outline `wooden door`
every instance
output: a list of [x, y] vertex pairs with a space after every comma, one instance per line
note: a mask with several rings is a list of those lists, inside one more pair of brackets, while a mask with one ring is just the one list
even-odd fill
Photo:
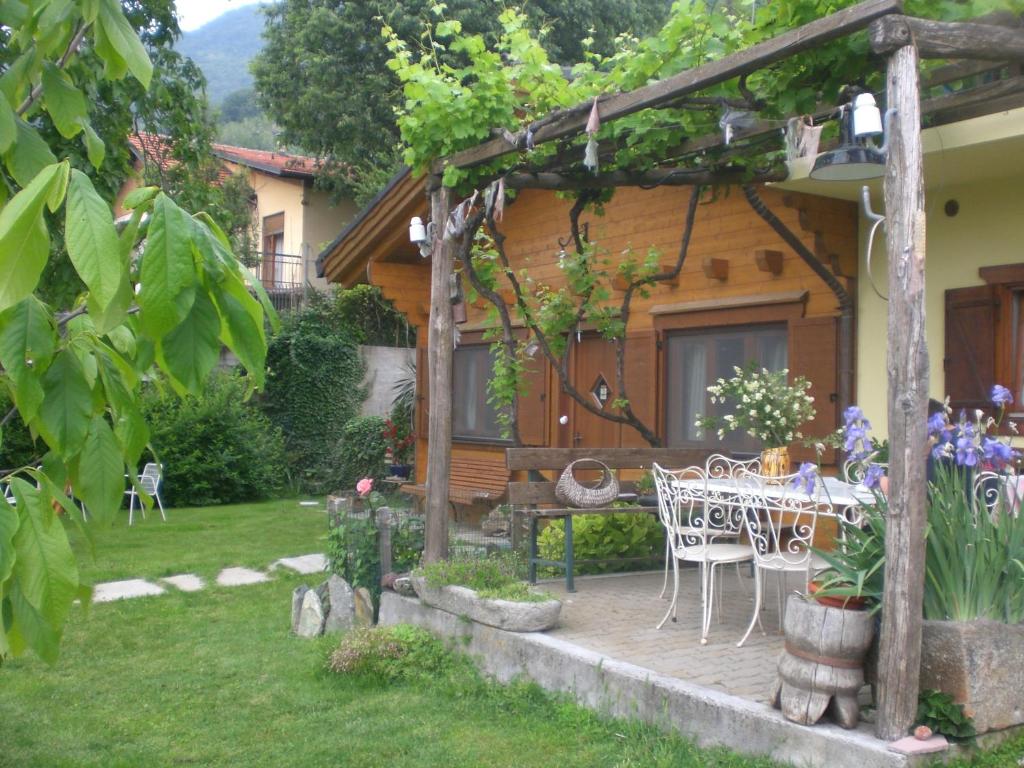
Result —
[[[586, 335], [575, 345], [573, 363], [574, 383], [581, 394], [596, 406], [611, 410], [615, 394], [615, 345], [596, 335]], [[571, 432], [572, 447], [583, 448], [601, 448], [618, 447], [620, 443], [620, 425], [589, 412], [575, 401], [570, 401], [572, 405]]]

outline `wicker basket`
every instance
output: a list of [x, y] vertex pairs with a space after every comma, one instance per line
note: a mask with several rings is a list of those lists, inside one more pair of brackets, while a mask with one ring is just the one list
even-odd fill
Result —
[[[593, 508], [606, 507], [617, 499], [619, 492], [619, 485], [617, 480], [609, 467], [599, 460], [583, 458], [572, 462], [565, 468], [556, 484], [554, 493], [557, 499], [568, 506], [576, 508]], [[582, 464], [591, 464], [602, 470], [603, 476], [596, 486], [588, 487], [576, 480], [573, 473], [575, 467]]]

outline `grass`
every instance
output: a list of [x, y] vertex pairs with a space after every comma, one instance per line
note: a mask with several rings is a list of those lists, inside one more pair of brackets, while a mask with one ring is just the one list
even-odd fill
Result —
[[[73, 609], [59, 662], [51, 668], [29, 656], [0, 666], [0, 767], [78, 768], [278, 766], [375, 768], [379, 766], [481, 768], [558, 766], [562, 768], [771, 768], [770, 760], [743, 757], [721, 750], [702, 750], [683, 739], [640, 724], [606, 720], [532, 685], [501, 686], [483, 681], [467, 664], [455, 664], [453, 674], [398, 684], [326, 672], [325, 663], [338, 638], [305, 641], [289, 635], [290, 592], [307, 578], [281, 572], [269, 583], [231, 589], [212, 586], [197, 594], [179, 593]], [[271, 505], [172, 512], [167, 526], [150, 521], [131, 530], [113, 530], [127, 556], [119, 558], [115, 543], [101, 536], [101, 556], [93, 571], [108, 577], [175, 572], [185, 560], [195, 572], [209, 574], [228, 562], [264, 565], [278, 556], [318, 550], [323, 512], [296, 510], [294, 501]], [[1024, 752], [1024, 739], [999, 750], [1000, 762], [985, 756], [957, 768], [1007, 768]], [[263, 541], [268, 526], [278, 529], [277, 516], [294, 521]]]
[[212, 507], [168, 509], [166, 522], [162, 522], [158, 510], [148, 512], [145, 521], [137, 517], [133, 527], [127, 526], [127, 511], [123, 511], [109, 529], [98, 531], [95, 537], [95, 560], [89, 553], [87, 544], [75, 528], [68, 528], [85, 579], [94, 582], [140, 577], [157, 578], [178, 573], [193, 572], [209, 580], [224, 566], [243, 566], [262, 569], [280, 557], [323, 552], [326, 546], [326, 514], [323, 502], [317, 507], [302, 507], [295, 498], [256, 503]]

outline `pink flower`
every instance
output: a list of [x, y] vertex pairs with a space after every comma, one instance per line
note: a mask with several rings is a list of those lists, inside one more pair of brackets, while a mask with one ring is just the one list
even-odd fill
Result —
[[357, 493], [362, 497], [366, 496], [373, 490], [373, 479], [368, 477], [359, 480], [356, 486]]

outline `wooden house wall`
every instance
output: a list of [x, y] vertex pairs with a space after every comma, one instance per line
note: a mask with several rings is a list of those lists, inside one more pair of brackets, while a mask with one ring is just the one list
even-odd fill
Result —
[[[663, 374], [658, 342], [665, 327], [698, 327], [739, 322], [754, 323], [788, 315], [789, 319], [791, 369], [805, 373], [825, 397], [819, 397], [819, 409], [828, 413], [812, 431], [822, 435], [835, 427], [834, 407], [827, 396], [835, 390], [835, 317], [839, 312], [835, 295], [781, 240], [776, 233], [753, 212], [738, 188], [707, 196], [699, 207], [689, 251], [677, 285], [655, 285], [648, 297], [634, 296], [627, 336], [627, 383], [630, 399], [639, 416], [662, 433]], [[585, 214], [591, 240], [614, 262], [631, 247], [641, 259], [651, 245], [660, 250], [662, 265], [672, 265], [678, 253], [690, 190], [685, 188], [631, 189], [620, 189], [604, 208], [604, 215]], [[559, 239], [568, 240], [570, 203], [547, 191], [525, 191], [506, 210], [502, 229], [507, 236], [506, 248], [515, 269], [525, 269], [533, 282], [557, 288], [563, 281], [558, 265]], [[761, 194], [768, 206], [819, 257], [844, 277], [853, 278], [856, 269], [858, 244], [856, 206], [845, 201], [766, 189]], [[559, 416], [573, 412], [553, 373], [538, 363], [528, 394], [519, 404], [529, 433], [524, 442], [571, 446], [575, 424], [559, 425]], [[372, 263], [369, 276], [412, 322], [425, 328], [429, 309], [429, 265]], [[417, 466], [421, 481], [426, 463], [427, 404], [425, 350], [420, 349], [420, 410]], [[779, 307], [748, 306], [741, 297], [806, 292], [806, 303]], [[647, 444], [632, 428], [609, 424], [602, 426], [602, 440], [625, 446]], [[488, 456], [500, 462], [504, 445], [454, 443], [453, 456]], [[783, 268], [779, 276], [758, 269], [754, 253], [761, 248], [783, 253]], [[651, 309], [687, 302], [712, 302], [711, 308], [677, 314], [651, 314]], [[729, 265], [727, 280], [708, 278], [701, 267], [705, 258], [724, 259]], [[486, 310], [470, 306], [467, 328], [480, 327], [486, 320]], [[727, 310], [712, 308], [724, 298], [740, 301], [739, 307]], [[615, 290], [609, 303], [619, 305], [623, 292]], [[426, 332], [417, 335], [425, 346]], [[796, 458], [811, 458], [797, 450]], [[853, 280], [845, 280], [852, 292]], [[590, 383], [577, 383], [584, 390]]]

